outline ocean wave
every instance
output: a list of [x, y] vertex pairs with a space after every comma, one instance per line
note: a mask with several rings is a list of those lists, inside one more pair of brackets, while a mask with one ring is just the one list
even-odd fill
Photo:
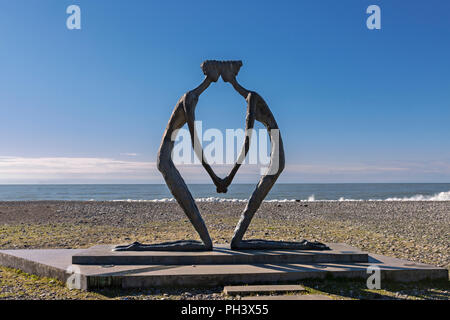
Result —
[[412, 197], [396, 198], [389, 198], [384, 201], [450, 201], [450, 191], [447, 192], [442, 192], [432, 195], [429, 196], [425, 195], [416, 195]]
[[[282, 202], [328, 202], [363, 201], [450, 201], [450, 191], [445, 192], [441, 192], [433, 195], [422, 195], [420, 194], [409, 197], [392, 197], [384, 199], [351, 199], [342, 197], [337, 200], [315, 199], [315, 195], [308, 196], [308, 199], [280, 199], [264, 200], [264, 202], [272, 203], [275, 202], [277, 203]], [[195, 201], [198, 202], [226, 202], [243, 203], [248, 202], [248, 199], [227, 198], [213, 197], [206, 197], [202, 198], [196, 198]], [[160, 203], [175, 202], [175, 198], [162, 198], [160, 199], [152, 199], [148, 200], [142, 199], [123, 199], [111, 200], [114, 202], [153, 202]], [[92, 201], [96, 201], [93, 198]]]
[[342, 197], [337, 201], [450, 201], [450, 191], [446, 191], [448, 192], [442, 192], [431, 195], [425, 195], [419, 194], [409, 197], [392, 197], [384, 199], [350, 199], [342, 198]]

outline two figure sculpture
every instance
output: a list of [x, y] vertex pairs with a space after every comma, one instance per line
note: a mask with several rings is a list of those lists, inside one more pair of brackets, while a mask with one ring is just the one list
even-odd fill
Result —
[[[277, 123], [267, 104], [258, 93], [246, 89], [239, 84], [236, 78], [242, 65], [242, 61], [226, 61], [206, 60], [201, 65], [205, 78], [199, 86], [183, 95], [176, 105], [170, 118], [162, 139], [157, 158], [157, 166], [172, 194], [187, 216], [200, 237], [201, 241], [185, 240], [155, 244], [142, 244], [138, 242], [128, 245], [115, 247], [115, 251], [191, 251], [212, 250], [213, 244], [207, 228], [194, 199], [187, 186], [172, 160], [172, 151], [174, 147], [173, 133], [187, 124], [190, 132], [191, 140], [194, 151], [217, 188], [217, 193], [226, 193], [228, 188], [249, 150], [250, 144], [249, 132], [254, 126], [255, 120], [261, 122], [269, 133], [271, 144], [271, 160], [266, 174], [261, 177], [242, 214], [234, 232], [230, 245], [232, 250], [247, 249], [304, 249], [323, 250], [329, 248], [318, 242], [311, 242], [304, 240], [300, 242], [294, 242], [259, 240], [243, 240], [244, 234], [257, 210], [283, 170], [285, 163], [283, 144]], [[213, 83], [218, 81], [220, 77], [231, 85], [247, 102], [247, 108], [245, 128], [245, 140], [238, 160], [227, 177], [223, 179], [216, 175], [203, 155], [203, 151], [195, 131], [195, 110], [200, 95]]]

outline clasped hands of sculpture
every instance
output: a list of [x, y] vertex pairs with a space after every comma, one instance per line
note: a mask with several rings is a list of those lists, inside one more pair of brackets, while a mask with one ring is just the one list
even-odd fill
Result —
[[[236, 79], [242, 65], [242, 61], [224, 61], [208, 60], [202, 63], [201, 67], [206, 77], [198, 87], [187, 92], [177, 103], [170, 118], [163, 136], [158, 154], [157, 166], [172, 194], [191, 222], [202, 241], [184, 240], [154, 244], [143, 244], [136, 242], [129, 245], [123, 245], [115, 247], [114, 251], [189, 251], [212, 250], [213, 246], [207, 228], [195, 202], [186, 184], [172, 161], [172, 152], [174, 145], [173, 136], [177, 130], [187, 123], [190, 132], [192, 145], [195, 153], [216, 186], [217, 193], [226, 193], [229, 186], [248, 152], [250, 145], [250, 137], [249, 132], [254, 126], [255, 120], [261, 122], [266, 128], [269, 133], [271, 144], [271, 159], [266, 174], [261, 177], [244, 210], [234, 232], [230, 245], [231, 249], [285, 249], [326, 250], [330, 248], [321, 243], [304, 240], [300, 242], [259, 240], [243, 240], [244, 235], [255, 213], [283, 170], [285, 163], [283, 144], [277, 123], [268, 106], [260, 95], [241, 86]], [[247, 102], [247, 108], [245, 128], [245, 140], [240, 154], [229, 175], [223, 179], [217, 176], [205, 159], [201, 145], [195, 130], [195, 110], [199, 97], [213, 82], [217, 82], [220, 77], [226, 82], [230, 83], [233, 87]]]

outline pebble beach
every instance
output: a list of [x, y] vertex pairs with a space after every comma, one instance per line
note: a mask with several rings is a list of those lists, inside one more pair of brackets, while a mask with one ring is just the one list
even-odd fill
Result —
[[[256, 214], [246, 234], [246, 239], [257, 238], [276, 240], [316, 240], [327, 243], [334, 242], [342, 242], [370, 252], [434, 265], [450, 269], [450, 201], [316, 201], [314, 202], [265, 202]], [[9, 201], [0, 203], [0, 249], [36, 248], [85, 248], [98, 244], [122, 244], [137, 241], [148, 243], [185, 239], [199, 239], [184, 213], [176, 203], [158, 202], [96, 201]], [[207, 225], [214, 243], [229, 243], [235, 226], [246, 203], [216, 202], [199, 202], [198, 206]]]

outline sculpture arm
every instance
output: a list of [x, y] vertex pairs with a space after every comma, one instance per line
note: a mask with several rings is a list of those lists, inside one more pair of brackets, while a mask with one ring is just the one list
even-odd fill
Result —
[[256, 95], [250, 93], [248, 96], [248, 104], [246, 121], [245, 134], [245, 141], [238, 158], [232, 170], [229, 175], [225, 179], [225, 184], [228, 188], [234, 178], [234, 177], [241, 165], [245, 159], [249, 150], [250, 145], [251, 135], [253, 131], [256, 116], [256, 109], [258, 101]]
[[217, 192], [224, 193], [228, 190], [222, 186], [223, 183], [221, 179], [215, 174], [211, 167], [205, 159], [202, 146], [198, 136], [196, 132], [195, 123], [195, 107], [198, 100], [199, 95], [207, 88], [212, 81], [207, 77], [201, 85], [195, 89], [186, 94], [184, 102], [185, 117], [189, 130], [191, 136], [191, 140], [192, 146], [196, 155], [200, 160], [203, 166], [213, 181], [217, 188]]

